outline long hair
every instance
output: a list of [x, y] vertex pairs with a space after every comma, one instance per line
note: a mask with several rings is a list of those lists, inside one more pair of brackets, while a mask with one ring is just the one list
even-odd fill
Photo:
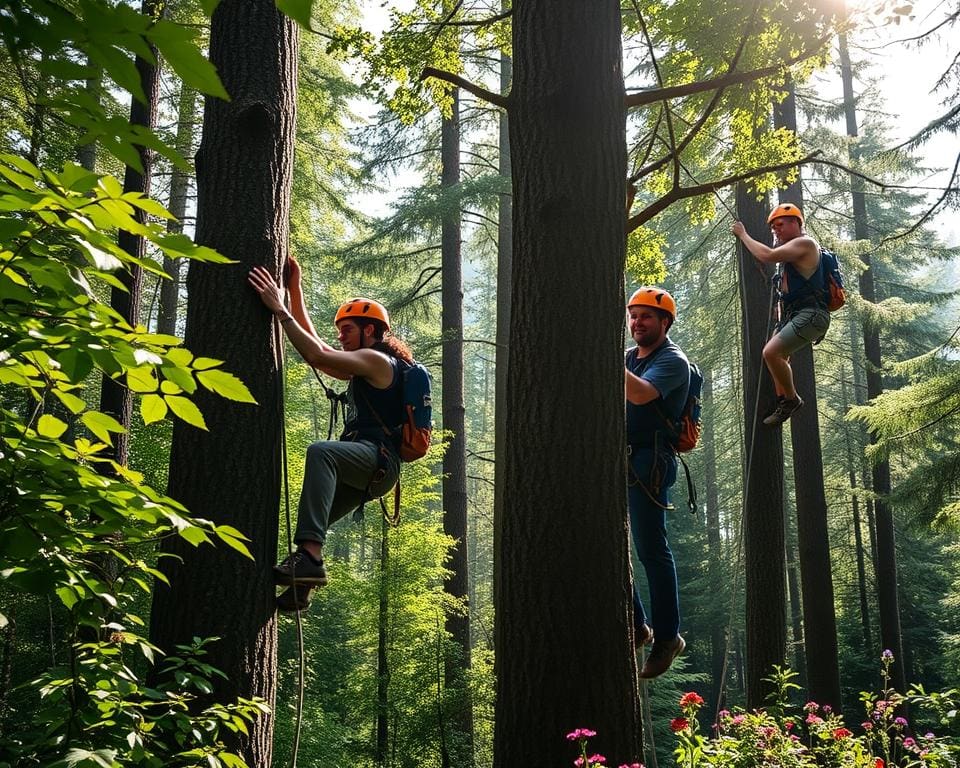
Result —
[[414, 360], [412, 352], [407, 344], [401, 339], [391, 333], [387, 333], [385, 325], [381, 321], [367, 318], [353, 318], [354, 322], [358, 325], [362, 333], [365, 325], [372, 325], [374, 329], [374, 337], [376, 341], [371, 348], [411, 364]]

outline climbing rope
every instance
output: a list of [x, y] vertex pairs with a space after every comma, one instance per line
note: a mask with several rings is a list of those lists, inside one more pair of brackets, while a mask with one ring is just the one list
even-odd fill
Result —
[[[284, 352], [283, 335], [279, 321], [274, 319], [274, 335], [279, 358], [281, 442], [282, 462], [282, 476], [284, 491], [284, 506], [288, 557], [293, 555], [294, 547], [290, 507], [288, 450], [285, 411], [286, 393], [286, 369]], [[305, 682], [305, 657], [302, 616], [299, 608], [294, 612], [297, 632], [298, 666], [298, 687], [294, 736], [291, 755], [290, 768], [296, 768], [302, 729]], [[295, 582], [290, 588], [293, 592], [294, 605], [300, 606]]]
[[[739, 588], [739, 576], [743, 558], [744, 518], [748, 502], [755, 440], [759, 413], [759, 399], [764, 365], [759, 365], [755, 392], [755, 399], [746, 462], [743, 498], [737, 536], [737, 548], [727, 625], [725, 631], [725, 644], [714, 718], [715, 723], [719, 721], [719, 714], [725, 693], [729, 658], [731, 650], [732, 627], [736, 608], [736, 600]], [[772, 325], [773, 312], [776, 293], [776, 283], [771, 279], [770, 297], [767, 315], [767, 325], [764, 338], [769, 338]], [[743, 269], [738, 268], [740, 288], [744, 296], [746, 292], [745, 276]], [[744, 313], [743, 320], [745, 337], [750, 338], [749, 315]]]

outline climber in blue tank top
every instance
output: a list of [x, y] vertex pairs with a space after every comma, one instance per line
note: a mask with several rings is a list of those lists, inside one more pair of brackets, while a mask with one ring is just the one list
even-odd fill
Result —
[[319, 337], [306, 311], [301, 285], [300, 268], [295, 260], [289, 259], [290, 312], [284, 306], [282, 289], [263, 267], [254, 267], [247, 280], [278, 319], [289, 340], [308, 364], [335, 378], [348, 381], [345, 427], [340, 439], [319, 441], [308, 446], [295, 537], [298, 549], [273, 569], [276, 583], [289, 588], [278, 597], [278, 608], [290, 611], [306, 608], [312, 589], [328, 582], [322, 551], [329, 526], [360, 506], [365, 500], [382, 496], [398, 482], [400, 463], [396, 433], [387, 434], [381, 419], [398, 424], [402, 421], [402, 392], [398, 361], [413, 362], [413, 356], [404, 342], [391, 334], [387, 308], [374, 300], [358, 298], [342, 303], [334, 319], [341, 349], [337, 350]]
[[793, 203], [782, 203], [772, 210], [767, 220], [774, 237], [773, 247], [753, 239], [740, 221], [732, 223], [731, 231], [758, 261], [783, 264], [779, 286], [781, 315], [777, 331], [763, 348], [763, 358], [773, 380], [777, 396], [777, 406], [763, 420], [766, 425], [778, 425], [790, 418], [804, 403], [796, 390], [789, 361], [790, 355], [806, 346], [820, 341], [828, 330], [830, 319], [827, 302], [828, 292], [821, 267], [821, 250], [817, 241], [805, 233], [803, 212]]

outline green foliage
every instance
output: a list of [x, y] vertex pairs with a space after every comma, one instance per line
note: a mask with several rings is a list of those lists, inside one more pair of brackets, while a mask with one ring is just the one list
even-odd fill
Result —
[[85, 80], [104, 74], [119, 87], [141, 101], [145, 99], [131, 53], [153, 62], [152, 45], [185, 83], [205, 93], [229, 99], [212, 64], [204, 57], [196, 43], [197, 30], [162, 19], [149, 18], [124, 3], [113, 4], [95, 0], [73, 4], [42, 0], [0, 2], [0, 31], [12, 62], [18, 67], [39, 55], [44, 72], [58, 80], [63, 87], [55, 92], [40, 95], [41, 100], [65, 121], [84, 132], [78, 143], [97, 141], [125, 164], [142, 171], [137, 145], [142, 145], [185, 167], [187, 162], [152, 132], [108, 113], [106, 107], [85, 91]]
[[[0, 476], [7, 491], [0, 502], [0, 580], [12, 592], [54, 596], [67, 612], [71, 628], [69, 668], [54, 668], [32, 684], [39, 690], [38, 729], [3, 746], [26, 764], [61, 754], [65, 764], [92, 765], [107, 759], [119, 760], [118, 744], [127, 743], [125, 764], [159, 765], [155, 756], [175, 747], [185, 755], [170, 760], [185, 760], [197, 750], [218, 750], [219, 727], [237, 727], [261, 708], [259, 704], [243, 702], [236, 708], [211, 709], [197, 724], [199, 734], [190, 746], [189, 695], [174, 696], [142, 686], [129, 667], [131, 653], [152, 661], [156, 650], [133, 629], [143, 622], [130, 607], [160, 574], [138, 551], [162, 537], [177, 535], [196, 545], [218, 540], [250, 557], [240, 531], [190, 517], [186, 509], [143, 483], [140, 474], [114, 461], [108, 448], [124, 427], [112, 417], [89, 407], [82, 395], [85, 382], [93, 374], [111, 377], [143, 396], [144, 422], [156, 421], [167, 406], [181, 419], [202, 427], [202, 417], [188, 396], [200, 386], [232, 399], [253, 402], [247, 388], [212, 359], [193, 357], [176, 339], [129, 325], [90, 288], [95, 280], [122, 287], [113, 270], [136, 265], [156, 271], [154, 262], [133, 258], [117, 246], [111, 234], [121, 227], [143, 235], [165, 254], [212, 261], [225, 259], [181, 236], [170, 236], [155, 223], [139, 224], [133, 217], [134, 207], [165, 217], [159, 205], [137, 194], [124, 194], [116, 181], [69, 164], [59, 173], [39, 169], [16, 155], [0, 157], [0, 333], [0, 379], [8, 405], [0, 411]], [[168, 660], [167, 664], [190, 670], [197, 662]]]

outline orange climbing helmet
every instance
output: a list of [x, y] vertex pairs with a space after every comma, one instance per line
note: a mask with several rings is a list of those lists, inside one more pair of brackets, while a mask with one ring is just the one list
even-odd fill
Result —
[[798, 218], [802, 227], [804, 224], [804, 217], [800, 208], [792, 203], [782, 203], [773, 208], [768, 217], [767, 221], [768, 225], [775, 219], [789, 216]]
[[386, 326], [386, 330], [390, 331], [390, 324], [388, 312], [384, 306], [376, 301], [364, 298], [353, 298], [343, 303], [339, 308], [334, 319], [335, 325], [344, 319], [365, 319], [378, 320]]
[[660, 288], [649, 286], [642, 286], [634, 292], [627, 304], [628, 309], [633, 306], [649, 306], [667, 312], [675, 322], [676, 318], [676, 303], [670, 293]]

